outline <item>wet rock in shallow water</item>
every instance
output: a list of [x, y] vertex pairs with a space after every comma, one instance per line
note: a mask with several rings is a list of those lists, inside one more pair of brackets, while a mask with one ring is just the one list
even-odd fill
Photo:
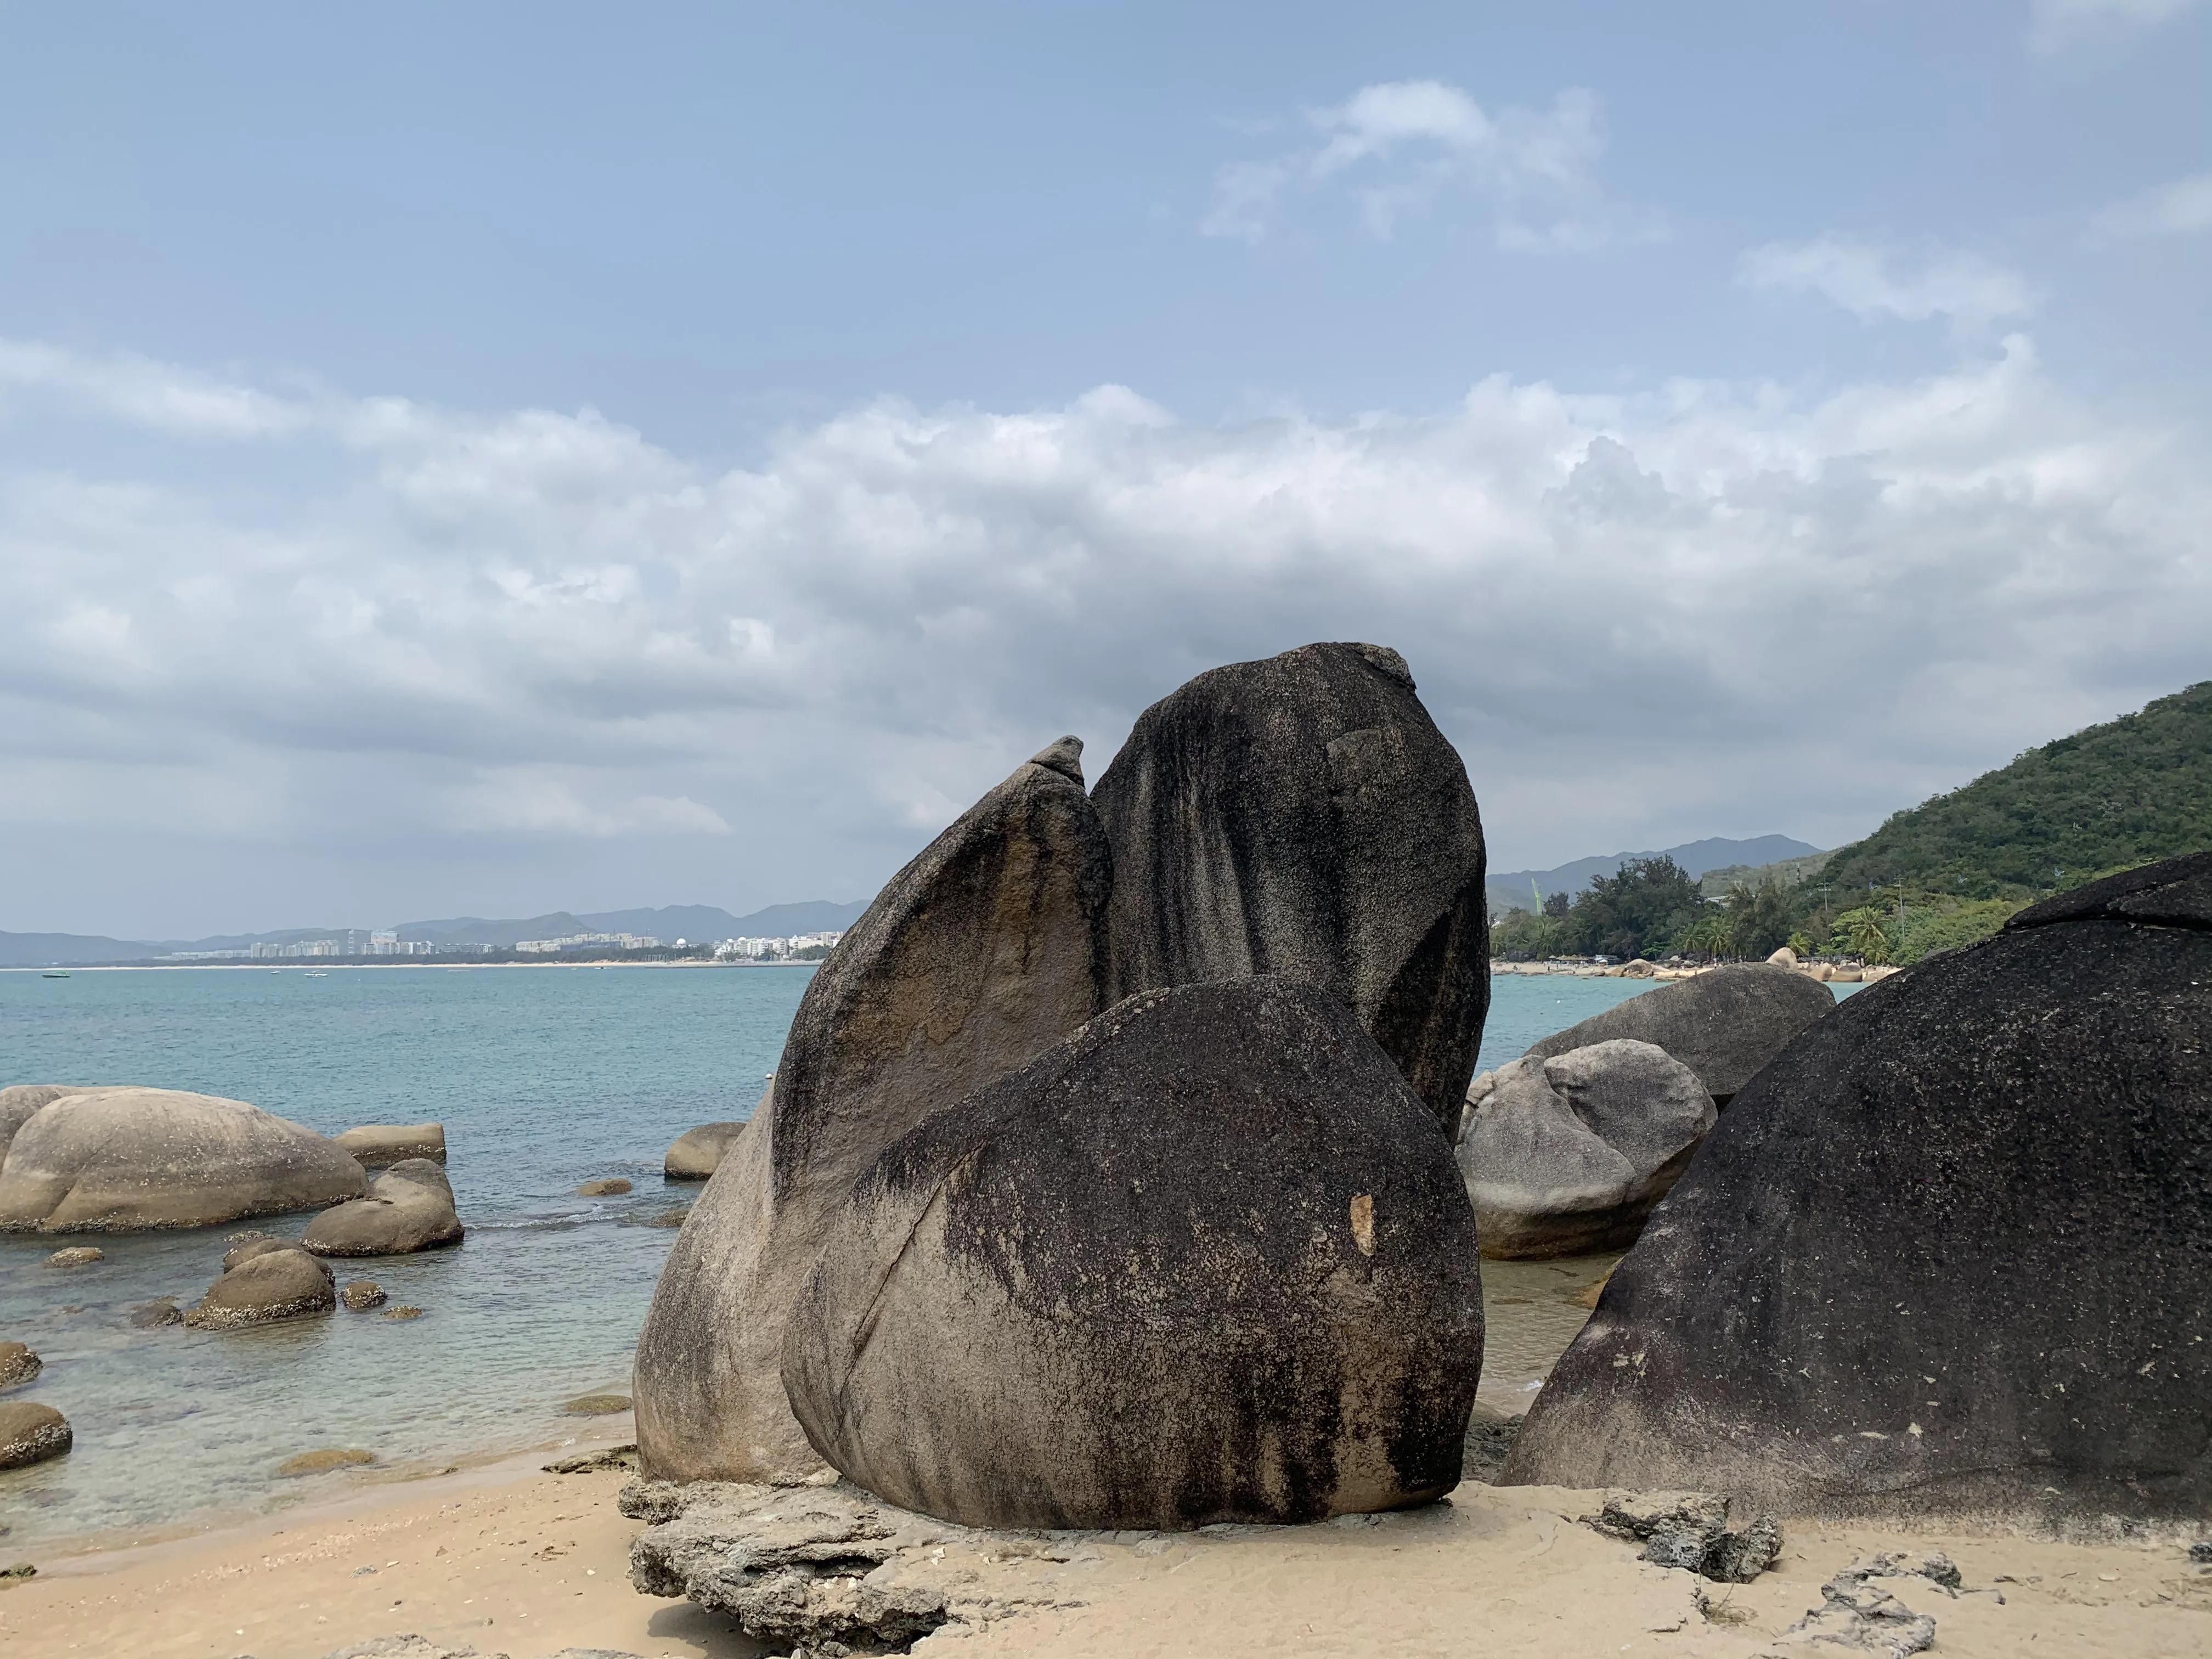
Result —
[[574, 1397], [563, 1403], [561, 1408], [563, 1414], [580, 1416], [606, 1415], [617, 1413], [632, 1409], [631, 1396], [617, 1394], [593, 1394]]
[[431, 1160], [417, 1158], [396, 1163], [373, 1183], [367, 1196], [337, 1206], [314, 1218], [302, 1240], [303, 1248], [320, 1256], [353, 1258], [407, 1254], [459, 1243], [466, 1231], [456, 1215], [453, 1189], [442, 1167]]
[[64, 1416], [53, 1408], [31, 1401], [0, 1402], [0, 1469], [10, 1469], [43, 1462], [70, 1451], [73, 1442], [73, 1431]]
[[611, 1196], [625, 1194], [633, 1190], [632, 1184], [628, 1179], [617, 1177], [596, 1179], [586, 1182], [575, 1189], [577, 1195], [590, 1197]]
[[425, 1158], [443, 1164], [447, 1160], [447, 1142], [442, 1123], [426, 1122], [414, 1125], [370, 1125], [348, 1129], [335, 1137], [336, 1142], [366, 1168], [384, 1168], [410, 1158]]
[[682, 1597], [736, 1620], [744, 1634], [781, 1653], [901, 1653], [935, 1629], [1075, 1603], [1052, 1581], [1073, 1549], [1066, 1540], [1018, 1549], [1004, 1533], [979, 1532], [898, 1510], [844, 1482], [782, 1488], [720, 1483], [672, 1487], [668, 1513], [633, 1542], [631, 1581], [643, 1594]]
[[135, 1328], [160, 1328], [184, 1322], [184, 1315], [173, 1300], [164, 1298], [143, 1304], [132, 1309], [129, 1316], [129, 1323]]
[[119, 1087], [64, 1096], [37, 1111], [16, 1133], [0, 1166], [0, 1229], [48, 1231], [133, 1231], [210, 1225], [245, 1216], [279, 1213], [325, 1205], [361, 1193], [366, 1183], [361, 1166], [333, 1141], [243, 1102], [185, 1091]]
[[406, 1304], [402, 1304], [387, 1308], [380, 1316], [387, 1320], [405, 1322], [418, 1319], [423, 1316], [425, 1310], [418, 1307]]
[[20, 1341], [0, 1342], [0, 1389], [9, 1389], [24, 1385], [40, 1375], [43, 1368], [43, 1362], [34, 1352]]
[[784, 1325], [828, 1238], [829, 1217], [887, 1145], [947, 1104], [1015, 1069], [1066, 1036], [1102, 1006], [1110, 852], [1081, 779], [1079, 742], [1056, 742], [988, 793], [888, 883], [808, 984], [768, 1094], [722, 1160], [672, 1249], [639, 1341], [635, 1374], [642, 1465], [654, 1474], [694, 1480], [801, 1478], [823, 1467], [788, 1407], [781, 1372]]
[[1627, 1248], [1635, 1242], [1652, 1209], [1673, 1186], [1718, 1116], [1711, 1098], [1695, 1073], [1650, 1042], [1612, 1039], [1546, 1059], [1517, 1060], [1474, 1079], [1455, 1154], [1474, 1210], [1482, 1253], [1492, 1258], [1545, 1258]]
[[376, 1462], [375, 1454], [362, 1449], [325, 1449], [294, 1455], [278, 1466], [276, 1474], [284, 1477], [305, 1476], [341, 1468], [366, 1466]]
[[1523, 1058], [1544, 1060], [1601, 1042], [1625, 1038], [1654, 1044], [1695, 1072], [1717, 1103], [1726, 1105], [1771, 1058], [1838, 1006], [1833, 993], [1793, 969], [1764, 964], [1721, 968], [1638, 995], [1531, 1046]]
[[1731, 1505], [1726, 1498], [1710, 1493], [1610, 1493], [1598, 1515], [1582, 1516], [1583, 1523], [1611, 1535], [1646, 1544], [1641, 1558], [1660, 1566], [1687, 1570], [1717, 1583], [1750, 1583], [1778, 1559], [1784, 1537], [1779, 1522], [1769, 1516], [1754, 1516], [1738, 1528], [1729, 1526]]
[[1393, 650], [1370, 644], [1327, 641], [1200, 674], [1143, 713], [1092, 795], [1111, 847], [1111, 994], [1268, 974], [1316, 985], [1347, 1007], [1393, 1060], [1448, 1137], [1456, 1129], [1490, 996], [1482, 827], [1462, 762], [1423, 707], [1405, 661]]
[[687, 1131], [672, 1144], [664, 1158], [664, 1178], [672, 1181], [703, 1181], [710, 1178], [746, 1126], [744, 1121], [711, 1123]]
[[384, 1305], [388, 1300], [387, 1293], [373, 1280], [358, 1279], [346, 1282], [339, 1292], [344, 1306], [350, 1310], [362, 1311]]
[[229, 1237], [236, 1241], [222, 1259], [222, 1270], [227, 1273], [246, 1261], [274, 1250], [299, 1248], [298, 1243], [258, 1232]]
[[93, 1264], [104, 1260], [104, 1252], [97, 1247], [71, 1247], [54, 1251], [44, 1259], [42, 1265], [52, 1268], [70, 1268]]
[[[0, 1580], [21, 1582], [36, 1577], [37, 1570], [33, 1564], [27, 1562], [18, 1562], [0, 1568]], [[4, 1528], [0, 1528], [0, 1534], [4, 1534]]]
[[[1546, 1382], [1507, 1468], [1510, 1483], [1722, 1490], [1783, 1513], [1950, 1517], [2032, 1525], [2200, 1520], [2212, 1504], [2203, 1402], [2212, 1395], [2212, 1276], [2203, 1267], [2212, 1249], [2212, 853], [2151, 866], [2020, 913], [1993, 939], [1929, 959], [1848, 1000], [1804, 1032], [1738, 1096], [1610, 1283], [1602, 1304]], [[1975, 1285], [1972, 1319], [1957, 1312], [1965, 1285]]]
[[219, 1278], [202, 1299], [185, 1315], [185, 1323], [200, 1328], [227, 1328], [270, 1322], [328, 1311], [336, 1306], [336, 1293], [329, 1270], [298, 1246], [289, 1245], [250, 1257]]
[[896, 1503], [972, 1525], [1183, 1528], [1223, 1521], [1289, 1522], [1418, 1504], [1457, 1485], [1484, 1329], [1474, 1220], [1448, 1145], [1388, 1055], [1334, 997], [1304, 981], [1259, 977], [1139, 994], [1018, 1072], [939, 1113], [890, 1148], [832, 1218], [832, 1240], [790, 1320], [782, 1373], [789, 1401], [816, 1448], [847, 1476]]
[[632, 1443], [558, 1459], [543, 1467], [545, 1472], [565, 1474], [617, 1470], [635, 1470], [637, 1466], [637, 1446]]

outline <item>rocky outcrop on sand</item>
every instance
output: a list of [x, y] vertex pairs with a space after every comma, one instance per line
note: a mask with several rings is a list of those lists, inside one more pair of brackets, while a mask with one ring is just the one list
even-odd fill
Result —
[[0, 1230], [49, 1231], [127, 1231], [209, 1225], [241, 1217], [312, 1208], [359, 1194], [367, 1183], [359, 1164], [325, 1137], [245, 1103], [185, 1091], [132, 1087], [64, 1094], [40, 1107], [21, 1124], [0, 1163]]
[[1718, 1115], [1711, 1096], [1693, 1071], [1650, 1043], [1616, 1039], [1566, 1051], [1551, 1059], [1523, 1058], [1474, 1079], [1456, 1151], [1485, 1255], [1499, 1258], [1547, 1257], [1626, 1248], [1635, 1241], [1651, 1210], [1674, 1184]]
[[329, 1270], [299, 1246], [287, 1245], [250, 1256], [223, 1273], [185, 1316], [185, 1323], [197, 1328], [218, 1329], [270, 1322], [330, 1310], [336, 1306], [336, 1293]]
[[407, 1159], [427, 1158], [442, 1164], [447, 1159], [446, 1137], [442, 1123], [433, 1121], [412, 1125], [368, 1125], [348, 1129], [335, 1137], [336, 1143], [367, 1168], [384, 1168]]
[[1610, 1535], [1645, 1545], [1640, 1558], [1660, 1566], [1686, 1570], [1717, 1583], [1751, 1583], [1778, 1560], [1784, 1537], [1780, 1522], [1770, 1515], [1747, 1515], [1740, 1526], [1732, 1524], [1730, 1501], [1714, 1493], [1608, 1493], [1598, 1514], [1582, 1516], [1583, 1523]]
[[1762, 1066], [1814, 1022], [1834, 1012], [1834, 994], [1796, 970], [1765, 963], [1722, 968], [1638, 995], [1531, 1046], [1524, 1058], [1543, 1060], [1607, 1040], [1626, 1039], [1652, 1043], [1695, 1071], [1718, 1105], [1725, 1106]]
[[1802, 1513], [1956, 1515], [2060, 1525], [2201, 1518], [2212, 1506], [2204, 1403], [2212, 1392], [2212, 853], [2148, 866], [2019, 913], [1993, 939], [1938, 956], [1853, 997], [1803, 1033], [1740, 1095], [1613, 1279], [1597, 1311], [1538, 1397], [1507, 1470], [1514, 1482], [1700, 1488]]
[[1459, 757], [1423, 708], [1404, 660], [1384, 647], [1331, 642], [1205, 672], [1143, 713], [1094, 795], [1113, 853], [1113, 994], [1264, 974], [1302, 980], [1327, 991], [1354, 1012], [1450, 1134], [1473, 1070], [1489, 996], [1484, 846], [1477, 805]]
[[808, 985], [769, 1091], [692, 1211], [671, 1252], [640, 1340], [635, 1389], [641, 1465], [657, 1477], [763, 1479], [809, 1473], [823, 1465], [790, 1413], [781, 1380], [782, 1324], [822, 1249], [827, 1218], [884, 1147], [933, 1112], [1025, 1063], [1097, 1012], [1104, 981], [1103, 927], [1111, 863], [1081, 777], [1079, 744], [1066, 738], [1017, 769], [891, 879]]
[[49, 1407], [29, 1401], [0, 1401], [0, 1470], [25, 1467], [66, 1454], [73, 1444], [73, 1431], [63, 1414]]
[[843, 1482], [785, 1487], [702, 1482], [687, 1486], [639, 1482], [623, 1489], [623, 1513], [652, 1522], [631, 1547], [631, 1582], [645, 1595], [688, 1599], [735, 1622], [744, 1635], [775, 1652], [878, 1654], [902, 1651], [942, 1626], [979, 1626], [1017, 1613], [1081, 1604], [1080, 1587], [1064, 1570], [1067, 1564], [1098, 1553], [1085, 1538], [1010, 1539], [1004, 1534], [981, 1533], [902, 1510]]
[[1399, 1071], [1341, 1004], [1310, 984], [1255, 977], [1131, 997], [1024, 1068], [938, 1115], [890, 1148], [832, 1218], [830, 1243], [790, 1322], [782, 1376], [793, 1407], [813, 1444], [845, 1475], [894, 1503], [973, 1526], [1190, 1528], [1223, 1521], [1296, 1522], [1419, 1504], [1454, 1486], [1482, 1349], [1481, 1299], [1471, 1216], [1449, 1148]]
[[373, 1183], [367, 1196], [340, 1204], [316, 1217], [307, 1228], [301, 1245], [316, 1256], [349, 1258], [400, 1255], [458, 1243], [466, 1231], [457, 1217], [452, 1188], [441, 1164], [417, 1158], [395, 1164]]
[[706, 1181], [714, 1174], [721, 1161], [745, 1127], [744, 1121], [712, 1123], [687, 1131], [672, 1144], [664, 1158], [664, 1178], [672, 1181]]
[[1823, 1603], [1784, 1632], [1778, 1640], [1783, 1646], [1841, 1649], [1881, 1656], [1883, 1659], [1906, 1659], [1935, 1645], [1936, 1623], [1932, 1616], [1917, 1613], [1875, 1580], [1922, 1580], [1917, 1589], [1956, 1598], [1963, 1586], [1962, 1574], [1948, 1557], [1940, 1553], [1900, 1552], [1855, 1561], [1821, 1586]]
[[0, 1391], [23, 1386], [37, 1377], [43, 1369], [43, 1362], [38, 1354], [23, 1343], [17, 1341], [0, 1342]]

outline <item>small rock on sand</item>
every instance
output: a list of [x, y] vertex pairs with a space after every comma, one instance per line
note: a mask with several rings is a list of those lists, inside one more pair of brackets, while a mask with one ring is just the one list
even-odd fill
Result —
[[15, 1581], [27, 1580], [35, 1576], [37, 1571], [35, 1565], [27, 1562], [19, 1562], [0, 1568], [0, 1581]]
[[372, 1464], [376, 1462], [375, 1455], [363, 1449], [325, 1449], [294, 1455], [278, 1466], [277, 1475], [287, 1477], [305, 1476], [339, 1468]]
[[385, 1304], [388, 1300], [387, 1293], [374, 1281], [365, 1279], [349, 1280], [342, 1288], [339, 1295], [345, 1307], [351, 1310], [362, 1311]]
[[37, 1376], [43, 1369], [43, 1362], [36, 1353], [20, 1341], [0, 1342], [0, 1389], [12, 1389], [27, 1383]]
[[615, 1177], [592, 1180], [582, 1183], [576, 1190], [577, 1195], [590, 1197], [610, 1196], [626, 1194], [632, 1191], [632, 1183], [625, 1178]]
[[104, 1252], [97, 1247], [70, 1247], [55, 1251], [46, 1258], [43, 1266], [57, 1268], [70, 1268], [91, 1264], [104, 1260]]
[[632, 1409], [631, 1396], [617, 1394], [594, 1394], [578, 1396], [565, 1402], [561, 1408], [563, 1414], [582, 1416], [614, 1414]]
[[63, 1414], [51, 1407], [27, 1401], [0, 1404], [0, 1469], [10, 1469], [40, 1462], [68, 1453], [73, 1443], [73, 1431]]
[[543, 1466], [545, 1472], [564, 1474], [615, 1470], [635, 1471], [637, 1465], [637, 1447], [634, 1442], [595, 1451], [576, 1455]]

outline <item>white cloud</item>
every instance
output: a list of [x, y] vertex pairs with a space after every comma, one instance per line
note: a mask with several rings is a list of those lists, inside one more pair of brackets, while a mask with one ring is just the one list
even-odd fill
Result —
[[2212, 228], [2212, 171], [2178, 179], [2141, 193], [2099, 214], [2094, 226], [2100, 235], [2110, 238], [2136, 238], [2193, 234]]
[[1936, 249], [1915, 253], [1832, 234], [1802, 243], [1772, 243], [1747, 251], [1740, 263], [1739, 279], [1752, 287], [1816, 294], [1863, 319], [1887, 316], [1917, 322], [1946, 316], [1970, 327], [2032, 312], [2035, 298], [2027, 281], [2015, 272], [1970, 253]]
[[2212, 481], [2203, 437], [2069, 398], [2016, 336], [1944, 374], [1800, 398], [1771, 386], [1680, 381], [1643, 396], [1590, 396], [1492, 376], [1437, 413], [1196, 426], [1115, 386], [1060, 407], [1004, 413], [879, 402], [784, 434], [757, 466], [703, 467], [591, 414], [466, 415], [393, 398], [292, 398], [175, 371], [178, 386], [268, 414], [236, 438], [259, 483], [153, 485], [131, 475], [148, 444], [185, 444], [157, 369], [143, 366], [145, 395], [105, 402], [106, 364], [53, 353], [13, 418], [38, 419], [40, 400], [93, 401], [118, 424], [116, 475], [0, 469], [0, 820], [53, 826], [56, 863], [79, 836], [154, 832], [299, 842], [463, 836], [473, 846], [653, 843], [651, 867], [703, 837], [787, 896], [884, 874], [922, 836], [1040, 744], [1070, 729], [1090, 739], [1094, 777], [1138, 709], [1200, 669], [1322, 637], [1374, 638], [1401, 648], [1469, 764], [1504, 866], [1568, 852], [1775, 829], [1836, 840], [2022, 747], [2209, 673], [2203, 619], [2212, 613]]
[[2100, 35], [2125, 33], [2160, 25], [2193, 9], [2200, 0], [2031, 0], [2028, 40], [2032, 50], [2043, 54], [2051, 54]]
[[1370, 233], [1387, 239], [1404, 218], [1430, 211], [1446, 198], [1468, 197], [1486, 204], [1499, 246], [1517, 251], [1591, 248], [1613, 240], [1648, 239], [1663, 229], [1656, 215], [1609, 201], [1595, 173], [1607, 144], [1600, 100], [1586, 89], [1559, 92], [1548, 109], [1502, 108], [1493, 117], [1457, 86], [1426, 80], [1372, 84], [1360, 88], [1342, 104], [1305, 112], [1312, 143], [1264, 161], [1231, 162], [1217, 172], [1213, 203], [1200, 225], [1202, 234], [1259, 241], [1278, 219], [1289, 190], [1348, 190]]

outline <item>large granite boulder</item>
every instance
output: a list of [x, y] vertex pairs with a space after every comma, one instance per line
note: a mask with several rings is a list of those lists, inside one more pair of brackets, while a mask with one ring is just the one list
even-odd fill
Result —
[[333, 1310], [337, 1297], [331, 1273], [316, 1258], [297, 1246], [288, 1246], [253, 1255], [227, 1269], [185, 1316], [185, 1323], [196, 1328], [221, 1329], [270, 1322]]
[[1551, 1257], [1626, 1248], [1635, 1242], [1652, 1209], [1676, 1182], [1718, 1115], [1698, 1074], [1653, 1044], [1616, 1039], [1571, 1050], [1549, 1060], [1522, 1058], [1474, 1079], [1457, 1151], [1484, 1255], [1498, 1258]]
[[704, 1181], [711, 1178], [746, 1125], [747, 1120], [712, 1123], [689, 1130], [673, 1142], [664, 1158], [664, 1177], [671, 1181]]
[[1790, 969], [1763, 963], [1719, 968], [1635, 996], [1529, 1047], [1524, 1057], [1541, 1060], [1602, 1042], [1624, 1039], [1655, 1044], [1696, 1072], [1717, 1104], [1724, 1107], [1761, 1067], [1813, 1023], [1835, 1010], [1836, 996], [1820, 983]]
[[1594, 1316], [1538, 1398], [1505, 1473], [1509, 1482], [1726, 1492], [1801, 1513], [1960, 1515], [2061, 1524], [2110, 1516], [2203, 1520], [2212, 1503], [2212, 853], [2155, 865], [2021, 912], [1993, 939], [1938, 956], [1859, 994], [1805, 1031], [1739, 1096], [1610, 1282]]
[[442, 1124], [434, 1121], [412, 1125], [367, 1125], [347, 1129], [335, 1137], [337, 1143], [366, 1168], [384, 1168], [408, 1159], [429, 1159], [442, 1164], [447, 1161], [447, 1141]]
[[0, 1230], [49, 1231], [125, 1231], [209, 1225], [242, 1217], [319, 1207], [362, 1193], [367, 1182], [360, 1164], [326, 1137], [245, 1103], [180, 1091], [121, 1087], [61, 1096], [34, 1112], [18, 1129], [0, 1166]]
[[348, 1258], [406, 1254], [460, 1243], [465, 1230], [457, 1216], [453, 1189], [441, 1165], [427, 1158], [410, 1158], [394, 1164], [372, 1184], [368, 1195], [337, 1205], [313, 1218], [301, 1242], [306, 1249], [319, 1256]]
[[1113, 848], [1113, 994], [1265, 974], [1300, 979], [1328, 991], [1352, 1011], [1399, 1066], [1448, 1136], [1456, 1129], [1489, 1000], [1484, 845], [1476, 802], [1458, 754], [1433, 725], [1398, 653], [1370, 644], [1317, 644], [1201, 674], [1142, 714], [1093, 795]]
[[0, 1089], [0, 1160], [3, 1160], [15, 1133], [29, 1118], [56, 1100], [69, 1095], [88, 1092], [114, 1085], [15, 1085]]
[[73, 1431], [62, 1413], [50, 1407], [29, 1401], [0, 1403], [0, 1471], [24, 1467], [64, 1455], [72, 1449]]
[[668, 1257], [639, 1342], [634, 1391], [641, 1468], [653, 1478], [753, 1480], [803, 1474], [821, 1466], [787, 1405], [780, 1373], [783, 1323], [826, 1239], [828, 1218], [885, 1146], [930, 1115], [1053, 1046], [1102, 1006], [1106, 902], [1112, 874], [1105, 838], [1082, 784], [1079, 742], [1057, 742], [992, 790], [891, 880], [813, 976], [793, 1021], [770, 1091], [690, 1212]]
[[1455, 1486], [1481, 1358], [1482, 1306], [1474, 1219], [1449, 1148], [1419, 1097], [1343, 1005], [1315, 986], [1267, 976], [1138, 994], [1020, 1070], [934, 1116], [886, 1152], [840, 1209], [784, 1342], [783, 1382], [811, 1443], [844, 1475], [895, 1504], [975, 1527], [1188, 1528], [1224, 1521], [1298, 1522], [1425, 1503]]

